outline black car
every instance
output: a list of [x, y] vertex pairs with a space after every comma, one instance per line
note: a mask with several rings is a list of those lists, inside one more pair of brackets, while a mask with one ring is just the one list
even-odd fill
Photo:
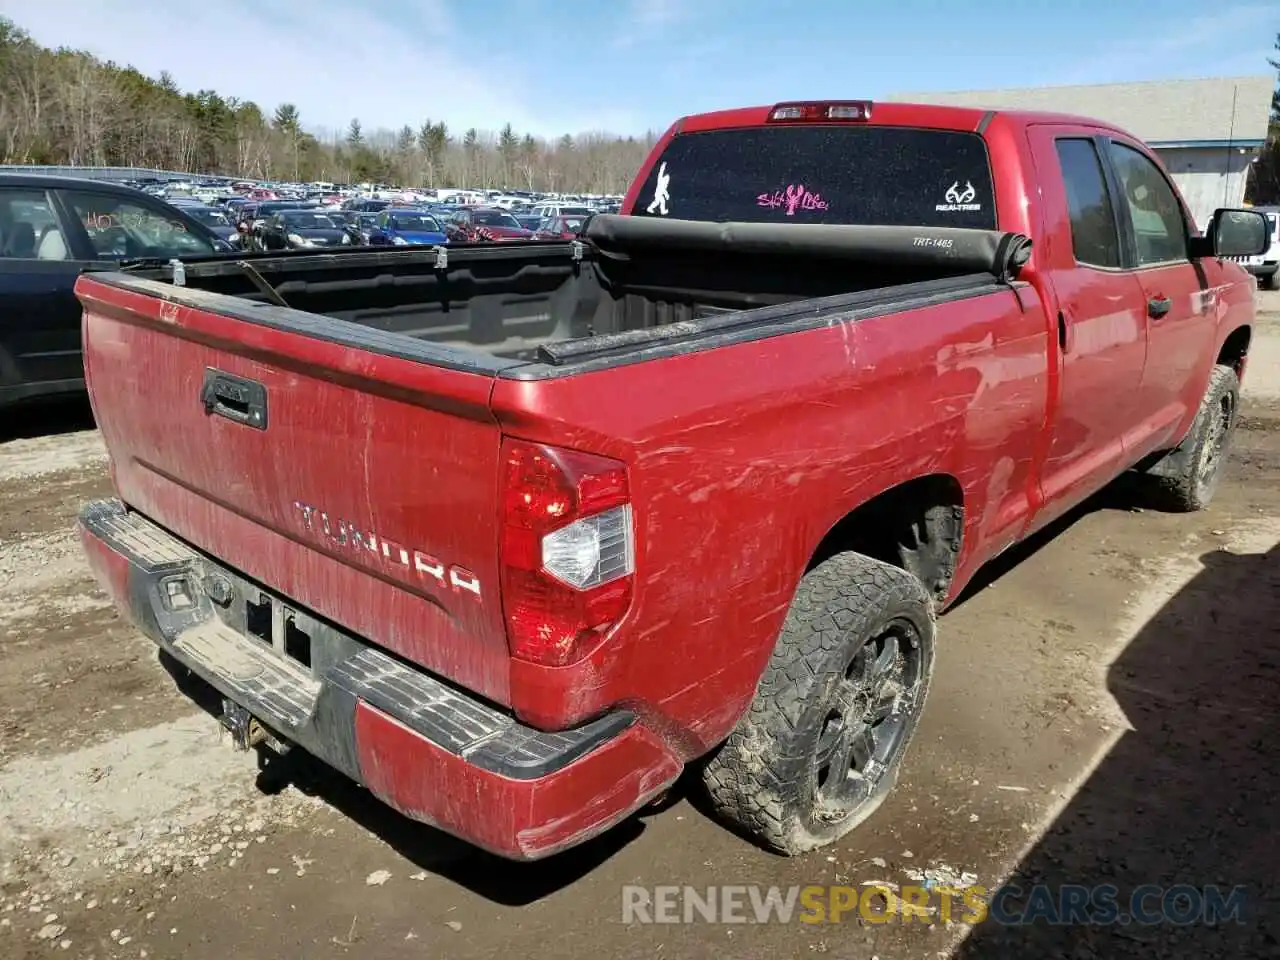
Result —
[[270, 216], [262, 226], [261, 237], [264, 246], [271, 250], [337, 246], [352, 243], [350, 232], [323, 212], [311, 210], [285, 210]]
[[360, 213], [376, 213], [392, 205], [391, 201], [371, 198], [359, 198], [345, 202], [342, 206], [344, 210]]
[[251, 209], [247, 206], [243, 208], [245, 217], [251, 218], [254, 223], [264, 223], [275, 215], [285, 211], [296, 211], [313, 209], [315, 205], [309, 201], [295, 200], [276, 200], [272, 201], [259, 201]]
[[76, 278], [85, 269], [101, 269], [123, 259], [207, 256], [229, 248], [214, 232], [186, 212], [135, 189], [111, 183], [76, 178], [0, 173], [0, 407], [27, 398], [84, 390], [84, 374], [80, 343], [81, 307], [73, 292]]

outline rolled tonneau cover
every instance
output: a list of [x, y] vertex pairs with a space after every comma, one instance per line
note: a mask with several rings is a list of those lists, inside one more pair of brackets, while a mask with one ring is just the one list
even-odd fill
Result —
[[974, 229], [906, 226], [716, 222], [600, 214], [589, 219], [582, 237], [605, 257], [624, 257], [670, 253], [678, 250], [693, 253], [731, 253], [829, 259], [901, 266], [941, 267], [953, 273], [989, 273], [999, 278], [1014, 277], [1030, 256], [1031, 239], [1016, 233]]

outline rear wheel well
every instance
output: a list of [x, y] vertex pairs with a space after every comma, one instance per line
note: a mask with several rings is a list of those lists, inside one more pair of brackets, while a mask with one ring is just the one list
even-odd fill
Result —
[[1234, 330], [1225, 340], [1217, 359], [1217, 364], [1229, 366], [1236, 372], [1237, 376], [1241, 375], [1251, 340], [1251, 327], [1243, 326]]
[[959, 482], [950, 475], [936, 474], [917, 478], [883, 492], [845, 515], [822, 539], [810, 560], [806, 572], [838, 553], [852, 551], [892, 564], [914, 574], [938, 600], [945, 598], [953, 579], [960, 550], [963, 527], [963, 494]]

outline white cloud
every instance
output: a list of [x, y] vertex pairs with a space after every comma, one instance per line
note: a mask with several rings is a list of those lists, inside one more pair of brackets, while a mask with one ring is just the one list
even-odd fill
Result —
[[1275, 9], [1260, 4], [1219, 8], [1216, 12], [1189, 18], [1170, 17], [1159, 22], [1156, 28], [1139, 36], [1121, 38], [1105, 42], [1096, 51], [1078, 61], [1066, 63], [1066, 69], [1053, 78], [1052, 82], [1064, 84], [1111, 82], [1141, 78], [1176, 63], [1180, 75], [1190, 77], [1268, 73], [1265, 59], [1257, 54], [1269, 48], [1273, 35], [1269, 28], [1274, 20]]
[[630, 0], [621, 28], [615, 37], [615, 47], [627, 47], [657, 39], [692, 16], [694, 12], [691, 6], [696, 0]]
[[183, 90], [212, 89], [223, 95], [256, 102], [269, 115], [282, 101], [297, 104], [305, 128], [341, 130], [356, 116], [366, 131], [419, 124], [426, 118], [445, 121], [457, 133], [471, 126], [495, 131], [508, 121], [519, 131], [549, 136], [587, 130], [637, 131], [635, 118], [621, 110], [577, 114], [565, 109], [572, 97], [532, 99], [527, 66], [484, 56], [490, 48], [478, 43], [473, 58], [466, 35], [457, 29], [446, 0], [418, 0], [412, 7], [350, 4], [335, 0], [228, 0], [216, 4], [195, 0], [166, 0], [157, 4], [89, 3], [79, 0], [5, 0], [3, 12], [41, 44], [88, 50], [99, 57], [130, 65], [153, 77], [166, 69]]
[[675, 23], [684, 18], [690, 9], [687, 0], [632, 0], [629, 16], [630, 25], [640, 28], [660, 29]]

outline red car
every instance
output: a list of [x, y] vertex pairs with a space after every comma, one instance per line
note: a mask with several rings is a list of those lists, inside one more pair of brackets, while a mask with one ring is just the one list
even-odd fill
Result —
[[532, 239], [533, 232], [521, 226], [511, 213], [497, 208], [467, 207], [456, 211], [444, 225], [451, 242], [499, 242]]
[[[1220, 209], [1201, 235], [1168, 174], [1148, 146], [1110, 123], [1049, 114], [844, 101], [769, 105], [682, 118], [660, 139], [617, 216], [592, 216], [579, 242], [246, 256], [254, 270], [230, 272], [220, 256], [80, 274], [86, 377], [117, 495], [81, 512], [81, 536], [97, 576], [133, 620], [174, 660], [220, 694], [224, 721], [241, 745], [302, 746], [402, 812], [512, 859], [542, 858], [599, 833], [659, 796], [692, 764], [721, 818], [790, 855], [830, 843], [873, 815], [895, 783], [934, 674], [937, 619], [986, 564], [1134, 467], [1174, 511], [1204, 508], [1220, 481], [1254, 326], [1254, 282], [1233, 258], [1266, 252], [1266, 221], [1257, 211]], [[466, 225], [509, 227], [505, 212], [474, 210]], [[292, 310], [261, 302], [269, 289], [288, 291]], [[989, 711], [989, 721], [1015, 730], [1024, 718]]]
[[535, 239], [560, 240], [574, 239], [580, 235], [588, 217], [581, 215], [558, 215], [543, 222], [534, 233]]

